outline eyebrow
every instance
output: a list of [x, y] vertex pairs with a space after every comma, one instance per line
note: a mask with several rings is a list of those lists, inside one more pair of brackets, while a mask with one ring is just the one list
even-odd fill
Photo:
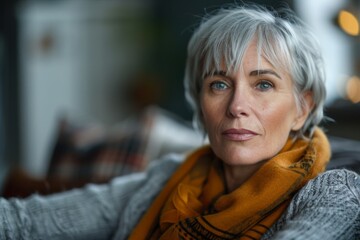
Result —
[[[281, 79], [280, 75], [278, 75], [275, 71], [268, 69], [262, 69], [258, 70], [255, 70], [251, 71], [249, 75], [252, 76], [266, 75], [267, 74], [273, 75], [280, 79]], [[216, 76], [216, 75], [221, 76], [228, 76], [227, 72], [222, 70], [218, 70], [220, 71], [215, 71], [211, 74], [209, 73], [205, 74], [205, 78], [211, 75]]]
[[251, 71], [249, 75], [252, 76], [264, 75], [268, 74], [273, 75], [280, 79], [282, 78], [277, 74], [277, 73], [272, 70], [268, 69], [265, 69], [261, 70], [257, 70]]

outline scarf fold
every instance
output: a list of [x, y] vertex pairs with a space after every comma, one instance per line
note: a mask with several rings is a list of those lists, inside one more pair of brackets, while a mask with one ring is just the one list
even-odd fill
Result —
[[132, 232], [130, 239], [250, 239], [259, 239], [276, 221], [286, 209], [294, 194], [310, 180], [326, 169], [326, 165], [330, 158], [330, 145], [324, 133], [317, 127], [311, 140], [300, 139], [293, 141], [289, 138], [282, 150], [274, 157], [261, 166], [251, 177], [238, 188], [226, 194], [226, 186], [223, 174], [221, 162], [216, 158], [209, 146], [202, 147], [189, 155], [185, 161], [172, 176], [146, 213]]

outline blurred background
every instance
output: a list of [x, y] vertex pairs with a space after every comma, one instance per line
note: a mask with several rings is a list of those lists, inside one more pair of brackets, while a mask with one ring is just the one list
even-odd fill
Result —
[[[104, 128], [112, 127], [134, 116], [138, 116], [150, 106], [155, 106], [165, 111], [167, 116], [187, 126], [191, 121], [191, 112], [185, 101], [182, 82], [186, 55], [186, 45], [194, 28], [204, 14], [212, 11], [224, 4], [234, 3], [234, 0], [183, 0], [49, 0], [38, 1], [2, 0], [0, 6], [0, 172], [19, 164], [34, 176], [44, 176], [48, 170], [49, 164], [59, 132], [66, 121], [79, 124], [95, 123]], [[241, 2], [256, 2], [276, 9], [289, 5], [313, 30], [320, 41], [326, 64], [328, 98], [326, 104], [326, 115], [334, 120], [323, 123], [324, 127], [330, 135], [353, 139], [360, 139], [360, 51], [359, 28], [360, 5], [358, 0], [279, 0], [245, 1]], [[176, 127], [161, 123], [166, 132]]]

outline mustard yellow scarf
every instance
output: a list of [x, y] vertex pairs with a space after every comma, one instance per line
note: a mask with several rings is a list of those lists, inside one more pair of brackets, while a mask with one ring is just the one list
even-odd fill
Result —
[[274, 157], [265, 163], [259, 170], [237, 189], [230, 193], [226, 193], [226, 186], [223, 176], [221, 165], [208, 145], [192, 153], [173, 175], [157, 198], [131, 234], [130, 239], [162, 239], [166, 240], [181, 239], [259, 239], [281, 215], [288, 205], [293, 195], [311, 179], [323, 171], [330, 157], [330, 145], [325, 135], [320, 129], [316, 129], [310, 141], [299, 139], [294, 142], [290, 138], [281, 151]]

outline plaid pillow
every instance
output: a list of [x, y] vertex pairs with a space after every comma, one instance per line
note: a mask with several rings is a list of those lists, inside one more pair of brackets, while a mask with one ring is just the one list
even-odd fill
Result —
[[57, 138], [51, 156], [48, 172], [48, 178], [52, 178], [61, 179], [66, 181], [97, 182], [105, 182], [114, 177], [134, 172], [141, 171], [147, 166], [148, 160], [145, 155], [146, 145], [147, 147], [149, 133], [152, 123], [152, 117], [148, 114], [144, 114], [140, 119], [123, 123], [120, 128], [113, 129], [109, 133], [103, 128], [96, 126], [90, 126], [80, 127], [63, 120], [60, 124]]

